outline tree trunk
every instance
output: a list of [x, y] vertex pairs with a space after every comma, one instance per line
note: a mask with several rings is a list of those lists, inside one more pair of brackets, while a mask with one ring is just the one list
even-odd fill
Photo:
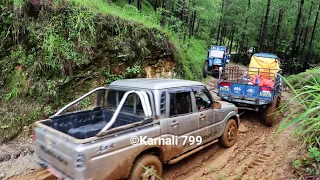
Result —
[[157, 11], [158, 5], [158, 0], [155, 0], [154, 7], [153, 5], [154, 11]]
[[265, 39], [267, 31], [268, 18], [270, 10], [271, 0], [268, 0], [266, 13], [264, 22], [263, 26], [261, 39], [260, 43], [260, 47], [261, 51], [264, 51], [265, 49], [264, 42], [265, 44]]
[[140, 12], [142, 9], [142, 0], [137, 0], [137, 7]]
[[194, 35], [194, 30], [196, 18], [197, 12], [196, 14], [196, 10], [194, 10], [194, 11], [191, 18], [190, 22], [189, 37], [191, 38], [192, 35]]
[[307, 70], [309, 67], [309, 63], [311, 63], [312, 56], [313, 50], [312, 44], [313, 44], [314, 37], [318, 21], [320, 8], [320, 3], [318, 6], [318, 9], [316, 17], [313, 28], [311, 37], [309, 45], [309, 49], [306, 59], [304, 66]]
[[287, 65], [287, 69], [290, 69], [290, 74], [294, 73], [293, 72], [293, 68], [291, 68], [292, 63], [294, 58], [297, 57], [297, 50], [298, 46], [297, 45], [299, 37], [300, 28], [300, 24], [302, 16], [302, 11], [304, 3], [304, 0], [301, 0], [300, 2], [298, 14], [296, 23], [294, 33], [294, 37], [292, 41], [291, 52], [291, 57], [289, 59], [289, 63]]
[[234, 38], [235, 28], [233, 25], [232, 29], [231, 38], [230, 42], [231, 40], [229, 48], [229, 52], [231, 55], [232, 51], [233, 41]]
[[[174, 0], [170, 0], [170, 4], [171, 8], [170, 16], [174, 16], [175, 18], [175, 4]], [[170, 23], [169, 21], [170, 25], [171, 26], [175, 24], [173, 18], [170, 18]]]
[[163, 5], [162, 6], [163, 10], [162, 15], [161, 26], [164, 27], [165, 27], [166, 23], [166, 17], [167, 11], [167, 7], [168, 3], [167, 5], [167, 0], [163, 0]]
[[220, 36], [220, 31], [223, 19], [222, 21], [222, 19], [224, 6], [225, 0], [222, 0], [221, 10], [220, 19], [220, 20], [218, 28], [217, 37], [216, 42], [218, 43]]
[[312, 12], [313, 8], [313, 0], [311, 3], [310, 9], [308, 15], [307, 26], [306, 26], [304, 35], [303, 40], [302, 47], [300, 55], [301, 55], [300, 58], [302, 60], [305, 53], [304, 53], [306, 45], [306, 43], [309, 31], [309, 26]]
[[224, 23], [222, 23], [221, 32], [220, 39], [219, 40], [219, 44], [217, 45], [221, 46], [223, 44], [223, 40], [225, 33], [225, 27]]
[[[246, 15], [246, 18], [243, 32], [241, 36], [240, 46], [242, 50], [243, 46], [244, 48], [244, 44], [246, 32], [248, 21], [248, 15]], [[250, 10], [251, 0], [248, 0], [247, 12]], [[233, 39], [233, 34], [232, 37]]]
[[135, 0], [129, 0], [129, 4], [132, 4], [134, 1]]
[[[259, 43], [257, 44], [260, 44], [262, 35], [263, 27], [263, 16], [261, 16], [260, 26], [259, 37], [257, 42]], [[261, 49], [260, 50], [261, 46], [259, 45], [259, 52]]]
[[278, 38], [281, 25], [283, 14], [284, 12], [282, 7], [279, 11], [278, 22], [277, 21], [277, 26], [274, 39], [273, 47], [273, 51], [276, 51], [277, 49], [277, 42]]
[[201, 18], [197, 18], [199, 19], [197, 25], [194, 35], [195, 34], [197, 37], [198, 33], [201, 23]]
[[185, 4], [185, 0], [180, 0], [180, 4], [179, 2], [180, 6], [181, 8], [182, 6], [180, 17], [180, 19], [183, 23], [184, 21], [184, 10]]
[[183, 42], [185, 42], [186, 38], [186, 26], [187, 18], [185, 18], [186, 16], [185, 17], [186, 12], [185, 14], [186, 9], [185, 11], [186, 7], [186, 0], [180, 0], [182, 6], [181, 15], [182, 26], [183, 34]]
[[296, 49], [297, 51], [297, 44], [299, 37], [300, 25], [301, 23], [302, 13], [304, 2], [304, 0], [301, 0], [300, 3], [299, 10], [296, 23], [294, 34], [294, 38], [292, 42], [292, 54], [294, 58], [297, 52]]

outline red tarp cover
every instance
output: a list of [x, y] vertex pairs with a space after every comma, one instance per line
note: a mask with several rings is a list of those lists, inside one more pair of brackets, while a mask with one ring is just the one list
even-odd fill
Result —
[[256, 75], [251, 81], [252, 84], [256, 84], [256, 79], [257, 77], [258, 79], [258, 83], [257, 85], [261, 86], [265, 86], [272, 87], [274, 86], [274, 82], [272, 80], [265, 78], [261, 77], [261, 75]]

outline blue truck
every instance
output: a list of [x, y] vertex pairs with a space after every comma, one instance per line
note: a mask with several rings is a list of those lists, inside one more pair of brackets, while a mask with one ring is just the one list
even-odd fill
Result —
[[229, 55], [227, 46], [221, 46], [211, 45], [210, 49], [208, 51], [207, 57], [204, 64], [204, 77], [206, 77], [210, 74], [211, 75], [218, 75], [219, 73], [219, 69], [220, 67], [224, 68], [230, 61], [230, 53]]
[[235, 104], [239, 109], [251, 110], [258, 111], [262, 112], [266, 125], [271, 126], [274, 124], [274, 110], [278, 107], [281, 100], [281, 90], [282, 84], [280, 64], [278, 56], [268, 53], [255, 53], [251, 58], [250, 64], [248, 68], [242, 69], [239, 66], [235, 67], [226, 67], [223, 72], [221, 67], [219, 71], [218, 90], [218, 94], [222, 99]]

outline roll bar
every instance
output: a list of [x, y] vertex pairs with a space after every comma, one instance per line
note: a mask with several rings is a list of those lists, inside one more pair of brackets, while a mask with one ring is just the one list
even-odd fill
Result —
[[130, 94], [134, 93], [138, 95], [141, 101], [144, 112], [146, 117], [148, 118], [152, 116], [152, 112], [151, 109], [150, 104], [147, 93], [144, 91], [127, 91], [123, 96], [120, 102], [111, 119], [106, 125], [100, 132], [96, 134], [96, 136], [100, 136], [105, 131], [112, 127], [112, 126], [115, 122], [117, 117], [127, 98]]
[[[124, 94], [120, 102], [111, 119], [106, 125], [96, 136], [98, 136], [102, 134], [105, 131], [112, 127], [112, 126], [115, 122], [120, 112], [120, 111], [124, 104], [127, 98], [130, 94], [134, 93], [138, 95], [141, 101], [142, 107], [146, 118], [148, 118], [152, 117], [152, 112], [150, 102], [147, 93], [144, 91], [137, 91], [131, 90], [133, 91], [129, 91]], [[79, 102], [85, 98], [98, 91], [103, 90], [109, 90], [109, 88], [105, 87], [99, 87], [87, 93], [79, 98], [68, 104], [62, 108], [56, 113], [52, 116], [48, 117], [51, 118], [53, 118], [60, 115], [62, 113], [69, 108], [75, 104]]]
[[69, 108], [75, 104], [79, 102], [85, 98], [98, 91], [103, 90], [109, 90], [109, 88], [105, 87], [101, 87], [97, 88], [89, 92], [77, 99], [65, 106], [56, 113], [48, 118], [53, 118], [59, 115]]

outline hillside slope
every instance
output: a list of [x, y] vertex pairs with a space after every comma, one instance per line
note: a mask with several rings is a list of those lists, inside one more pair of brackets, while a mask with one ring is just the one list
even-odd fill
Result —
[[[24, 127], [55, 112], [58, 108], [92, 88], [105, 85], [117, 79], [140, 77], [181, 77], [189, 79], [199, 79], [202, 75], [200, 62], [203, 58], [200, 54], [205, 56], [206, 46], [202, 40], [193, 40], [191, 44], [181, 42], [177, 35], [161, 27], [154, 22], [159, 17], [155, 16], [147, 16], [131, 6], [124, 6], [100, 0], [86, 1], [79, 0], [61, 1], [41, 1], [37, 0], [15, 1], [1, 1], [0, 6], [1, 10], [0, 45], [0, 113], [3, 118], [0, 125], [0, 142], [14, 138]], [[90, 102], [78, 105], [82, 107], [90, 106]], [[189, 58], [199, 56], [198, 60]]]

